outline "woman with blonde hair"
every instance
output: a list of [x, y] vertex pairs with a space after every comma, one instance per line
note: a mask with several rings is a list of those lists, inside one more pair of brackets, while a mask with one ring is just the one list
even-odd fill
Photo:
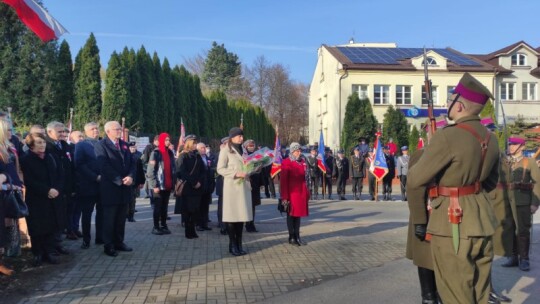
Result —
[[185, 181], [185, 183], [181, 197], [181, 206], [180, 208], [183, 220], [185, 221], [185, 237], [189, 239], [198, 238], [195, 229], [195, 225], [196, 217], [198, 214], [200, 203], [203, 193], [203, 184], [205, 180], [205, 167], [201, 157], [198, 153], [196, 148], [197, 142], [197, 137], [194, 135], [188, 135], [185, 139], [185, 143], [183, 149], [180, 153], [176, 162], [177, 174], [177, 179]]
[[235, 256], [246, 255], [248, 253], [242, 249], [242, 234], [244, 222], [249, 222], [253, 220], [251, 188], [248, 175], [243, 170], [243, 150], [242, 146], [243, 140], [243, 130], [237, 127], [235, 127], [229, 130], [229, 140], [226, 146], [223, 146], [220, 152], [217, 168], [217, 172], [223, 176], [223, 222], [227, 224], [227, 229], [229, 236], [229, 252]]
[[[23, 186], [22, 177], [19, 167], [17, 152], [14, 146], [10, 143], [11, 133], [11, 123], [3, 117], [0, 120], [0, 181], [4, 190], [10, 187], [17, 189], [19, 189]], [[6, 218], [2, 209], [0, 211], [0, 249], [2, 251], [8, 240], [7, 236], [10, 233], [19, 236], [18, 219]], [[3, 265], [0, 260], [0, 273], [7, 275], [11, 274], [12, 270]], [[17, 244], [15, 249], [12, 255], [18, 255], [20, 251], [20, 244]], [[1, 257], [5, 254], [0, 253]], [[10, 253], [8, 249], [8, 254]]]

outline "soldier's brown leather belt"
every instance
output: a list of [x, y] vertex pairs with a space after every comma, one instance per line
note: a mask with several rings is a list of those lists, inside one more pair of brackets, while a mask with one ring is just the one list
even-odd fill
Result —
[[533, 188], [533, 184], [529, 183], [498, 183], [497, 186], [498, 189], [516, 190], [520, 190], [531, 191]]
[[442, 196], [449, 197], [454, 196], [459, 197], [472, 194], [476, 194], [480, 192], [482, 188], [480, 183], [478, 182], [471, 185], [460, 187], [456, 187], [434, 186], [429, 188], [429, 197], [432, 199]]

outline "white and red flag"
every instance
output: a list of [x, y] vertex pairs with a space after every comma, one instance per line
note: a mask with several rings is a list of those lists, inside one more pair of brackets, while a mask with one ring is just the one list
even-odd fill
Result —
[[31, 30], [44, 42], [57, 39], [63, 34], [69, 32], [42, 7], [38, 3], [33, 0], [1, 0], [5, 3], [12, 7], [16, 12], [21, 21]]

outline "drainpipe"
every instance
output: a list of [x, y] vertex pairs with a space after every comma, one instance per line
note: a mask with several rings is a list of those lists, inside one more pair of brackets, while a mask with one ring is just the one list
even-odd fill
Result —
[[339, 82], [339, 100], [338, 119], [338, 130], [339, 132], [338, 137], [339, 141], [338, 141], [340, 149], [344, 147], [341, 147], [342, 125], [341, 113], [342, 105], [341, 99], [342, 96], [341, 83], [344, 78], [348, 77], [348, 65], [346, 64], [342, 64], [342, 68], [344, 72], [340, 77]]

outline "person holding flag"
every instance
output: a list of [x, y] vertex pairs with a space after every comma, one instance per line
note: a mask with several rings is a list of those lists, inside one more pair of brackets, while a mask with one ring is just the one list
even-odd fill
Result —
[[[374, 150], [375, 152], [372, 160], [370, 164], [369, 170], [375, 178], [375, 186], [374, 195], [376, 200], [378, 193], [377, 187], [377, 183], [381, 181], [388, 174], [389, 170], [387, 162], [387, 158], [383, 152], [383, 148], [380, 142], [380, 132], [377, 132]], [[384, 200], [387, 200], [387, 196], [384, 187], [382, 192], [385, 193]]]

